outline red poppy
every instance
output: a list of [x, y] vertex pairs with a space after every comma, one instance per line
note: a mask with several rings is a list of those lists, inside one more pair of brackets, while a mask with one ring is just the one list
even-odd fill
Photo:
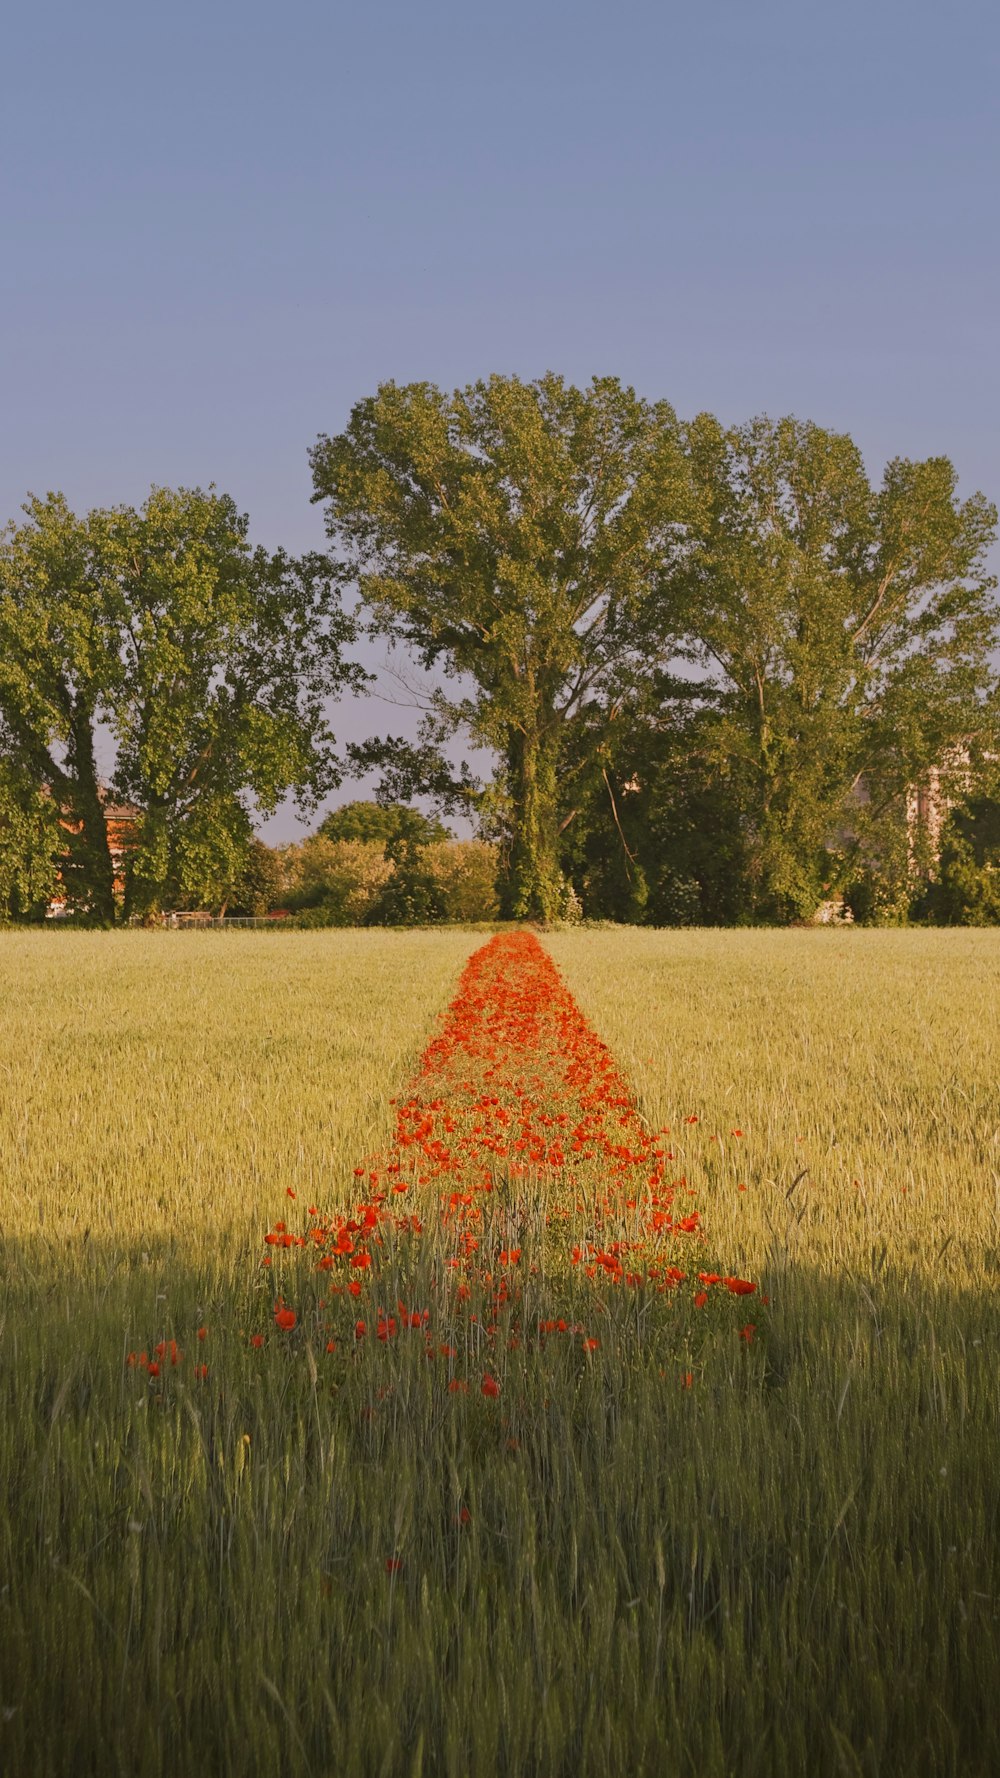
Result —
[[755, 1282], [733, 1276], [727, 1276], [724, 1281], [727, 1289], [733, 1294], [742, 1296], [752, 1294], [758, 1289]]
[[500, 1394], [500, 1386], [496, 1379], [487, 1372], [483, 1378], [481, 1386], [481, 1391], [484, 1396], [491, 1398], [497, 1398]]
[[282, 1306], [275, 1308], [274, 1319], [276, 1324], [282, 1331], [289, 1331], [296, 1325], [297, 1317], [294, 1311]]

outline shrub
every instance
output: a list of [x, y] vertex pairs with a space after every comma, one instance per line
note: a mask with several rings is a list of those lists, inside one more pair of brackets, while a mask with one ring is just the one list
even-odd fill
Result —
[[365, 924], [394, 871], [393, 862], [386, 858], [383, 845], [377, 841], [335, 840], [316, 835], [297, 846], [287, 847], [282, 854], [282, 896], [288, 907], [298, 914], [310, 913], [309, 924], [343, 926]]

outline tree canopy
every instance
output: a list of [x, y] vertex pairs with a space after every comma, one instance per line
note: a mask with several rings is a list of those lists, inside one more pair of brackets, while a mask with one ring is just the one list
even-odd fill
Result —
[[[591, 916], [653, 922], [765, 922], [809, 918], [829, 898], [865, 919], [990, 917], [998, 902], [993, 822], [1000, 743], [999, 611], [989, 563], [998, 513], [981, 492], [962, 497], [949, 458], [895, 459], [875, 478], [851, 437], [791, 417], [727, 426], [705, 413], [688, 422], [608, 376], [578, 388], [551, 373], [532, 382], [499, 374], [448, 393], [429, 383], [384, 383], [310, 451], [314, 501], [322, 504], [331, 553], [291, 556], [250, 545], [247, 518], [216, 490], [153, 488], [145, 503], [74, 514], [61, 494], [34, 497], [0, 536], [0, 918], [38, 918], [56, 889], [69, 907], [104, 923], [170, 906], [257, 907], [276, 894], [275, 867], [253, 828], [288, 796], [307, 814], [345, 777], [382, 773], [375, 797], [333, 810], [302, 850], [298, 911], [339, 917], [452, 918], [457, 905], [493, 906], [494, 881], [505, 917]], [[410, 653], [431, 676], [418, 738], [376, 734], [336, 751], [331, 703], [368, 677], [347, 653], [361, 626]], [[491, 851], [436, 858], [448, 829], [412, 804], [424, 798], [441, 814], [472, 816]], [[481, 783], [460, 755], [465, 740], [489, 755]]]
[[[125, 911], [142, 913], [177, 900], [225, 901], [247, 865], [255, 813], [270, 814], [289, 791], [308, 810], [341, 778], [327, 717], [327, 699], [364, 676], [343, 658], [351, 632], [327, 558], [312, 553], [299, 559], [249, 546], [248, 523], [229, 497], [210, 491], [154, 488], [140, 509], [124, 506], [76, 517], [60, 494], [27, 501], [24, 523], [10, 525], [0, 540], [0, 749], [8, 772], [50, 794], [63, 822], [65, 855], [59, 868], [69, 899], [102, 921], [116, 918], [117, 902], [104, 810], [108, 793], [136, 810], [125, 866]], [[98, 766], [102, 753], [110, 757], [103, 783]]]
[[670, 576], [663, 628], [681, 636], [677, 653], [696, 671], [707, 699], [697, 728], [714, 773], [726, 781], [741, 824], [751, 914], [764, 918], [802, 917], [833, 886], [843, 889], [881, 817], [931, 768], [966, 759], [991, 726], [988, 695], [996, 676], [997, 610], [985, 555], [995, 535], [997, 511], [980, 493], [960, 503], [949, 460], [893, 461], [873, 488], [853, 440], [805, 422], [760, 420], [728, 430], [704, 415], [687, 430], [695, 517], [690, 548]]
[[401, 844], [424, 845], [449, 839], [448, 830], [440, 820], [411, 807], [397, 803], [385, 804], [368, 801], [353, 801], [342, 805], [325, 816], [318, 828], [318, 834], [329, 840], [350, 840], [382, 843], [390, 852]]
[[477, 743], [493, 748], [498, 764], [494, 795], [487, 807], [508, 848], [507, 909], [511, 914], [550, 917], [559, 912], [566, 892], [559, 859], [559, 787], [569, 732], [589, 703], [609, 700], [645, 662], [643, 614], [658, 580], [683, 542], [685, 471], [676, 418], [667, 403], [648, 404], [614, 378], [597, 378], [583, 391], [550, 374], [533, 383], [497, 375], [447, 396], [431, 384], [386, 385], [354, 407], [344, 433], [320, 439], [311, 454], [315, 499], [326, 503], [327, 532], [379, 630], [412, 648], [422, 663], [461, 683], [457, 697], [440, 690], [434, 703], [445, 730], [464, 726]]

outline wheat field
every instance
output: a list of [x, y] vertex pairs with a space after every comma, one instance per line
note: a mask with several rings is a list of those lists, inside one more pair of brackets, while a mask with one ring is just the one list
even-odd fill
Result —
[[[703, 1314], [641, 1290], [608, 1292], [594, 1341], [506, 1342], [496, 1400], [477, 1387], [485, 1350], [477, 1317], [448, 1324], [452, 1392], [416, 1342], [326, 1338], [329, 1303], [295, 1251], [262, 1266], [264, 1232], [357, 1197], [356, 1171], [392, 1141], [394, 1111], [482, 933], [438, 932], [11, 934], [0, 937], [0, 1771], [28, 1775], [490, 1774], [988, 1774], [1000, 1769], [1000, 1367], [1000, 940], [988, 932], [664, 932], [557, 930], [542, 940], [585, 1016], [609, 1046], [650, 1129], [669, 1128], [670, 1166], [702, 1221], [677, 1253], [757, 1282], [751, 1328], [710, 1301]], [[544, 1182], [505, 1183], [502, 1168], [489, 1211], [504, 1242], [546, 1240]], [[390, 1257], [406, 1301], [431, 1302], [447, 1236], [429, 1229], [414, 1260]], [[578, 1314], [584, 1282], [547, 1273], [542, 1259], [529, 1300], [542, 1313]], [[275, 1324], [275, 1300], [296, 1308], [287, 1338]]]

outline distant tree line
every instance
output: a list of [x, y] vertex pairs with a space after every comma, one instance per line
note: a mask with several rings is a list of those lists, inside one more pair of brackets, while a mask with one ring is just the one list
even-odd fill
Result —
[[[485, 917], [590, 917], [668, 924], [790, 922], [841, 899], [859, 920], [997, 920], [1000, 915], [1000, 686], [996, 583], [987, 566], [998, 515], [982, 493], [960, 500], [949, 459], [893, 460], [874, 484], [852, 439], [791, 418], [726, 428], [709, 414], [687, 421], [607, 377], [579, 390], [551, 374], [531, 383], [499, 375], [449, 395], [429, 384], [383, 385], [310, 452], [315, 500], [323, 505], [331, 552], [295, 558], [250, 547], [247, 518], [216, 491], [154, 489], [144, 505], [73, 515], [60, 495], [32, 499], [0, 539], [0, 910], [9, 918], [38, 918], [56, 889], [77, 916], [108, 924], [172, 907], [285, 905], [296, 919], [385, 921]], [[429, 668], [433, 688], [419, 741], [382, 735], [338, 753], [327, 712], [367, 677], [349, 655], [362, 625]], [[349, 775], [376, 771], [384, 829], [365, 805], [273, 859], [253, 827], [290, 795], [306, 817]], [[410, 807], [414, 800], [476, 828], [467, 852]], [[109, 800], [132, 811], [128, 842], [116, 857], [106, 818]], [[460, 764], [463, 742], [487, 749], [495, 767], [485, 783]]]

